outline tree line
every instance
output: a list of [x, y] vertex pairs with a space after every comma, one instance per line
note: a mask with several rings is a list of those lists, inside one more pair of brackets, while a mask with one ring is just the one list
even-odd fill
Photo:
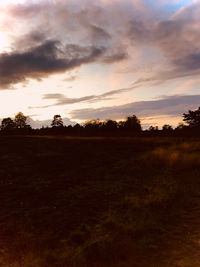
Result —
[[78, 135], [144, 135], [166, 135], [189, 134], [200, 133], [200, 106], [198, 109], [193, 111], [189, 110], [188, 113], [183, 113], [183, 120], [185, 123], [180, 123], [175, 129], [170, 125], [166, 124], [160, 129], [157, 127], [151, 126], [146, 130], [142, 130], [141, 123], [139, 119], [135, 115], [129, 116], [124, 120], [120, 121], [117, 121], [109, 119], [103, 121], [98, 119], [86, 121], [84, 124], [78, 124], [65, 126], [62, 119], [61, 115], [54, 115], [51, 123], [51, 127], [43, 127], [39, 129], [34, 129], [27, 123], [28, 117], [21, 112], [17, 113], [14, 119], [8, 117], [3, 119], [1, 123], [0, 130], [1, 134], [40, 134], [44, 135], [55, 134]]

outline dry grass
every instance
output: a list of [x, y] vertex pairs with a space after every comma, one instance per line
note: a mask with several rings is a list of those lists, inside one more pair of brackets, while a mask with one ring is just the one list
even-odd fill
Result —
[[89, 267], [126, 266], [143, 267], [200, 266], [199, 248], [200, 232], [199, 222], [200, 212], [200, 140], [188, 140], [168, 138], [84, 138], [40, 137], [1, 137], [0, 142], [1, 149], [0, 154], [1, 163], [0, 174], [1, 205], [0, 214], [0, 266], [25, 267]]

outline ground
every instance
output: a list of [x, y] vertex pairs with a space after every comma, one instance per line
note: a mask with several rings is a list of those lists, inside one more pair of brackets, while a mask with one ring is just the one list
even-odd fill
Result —
[[170, 138], [91, 138], [66, 137], [14, 136], [8, 137], [0, 136], [0, 266], [25, 267], [123, 267], [174, 267], [200, 267], [200, 139]]

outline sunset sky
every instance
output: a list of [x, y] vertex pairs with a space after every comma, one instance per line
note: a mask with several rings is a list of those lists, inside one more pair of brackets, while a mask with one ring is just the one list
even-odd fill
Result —
[[120, 120], [129, 115], [137, 115], [141, 120], [143, 126], [170, 124], [175, 126], [182, 121], [182, 114], [190, 109], [196, 109], [200, 104], [200, 0], [170, 0], [81, 0], [5, 0], [0, 2], [0, 118], [13, 117], [20, 111], [31, 118], [31, 123], [34, 127], [48, 124], [52, 119], [53, 115], [59, 114], [63, 117], [66, 124], [75, 121], [79, 123], [90, 119], [111, 119]]

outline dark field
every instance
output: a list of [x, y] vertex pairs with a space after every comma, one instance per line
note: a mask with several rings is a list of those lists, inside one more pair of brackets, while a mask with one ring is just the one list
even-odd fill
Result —
[[200, 266], [200, 139], [148, 138], [81, 138], [37, 137], [0, 137], [0, 266], [7, 267], [96, 267], [133, 267], [171, 267], [176, 266], [185, 267]]

